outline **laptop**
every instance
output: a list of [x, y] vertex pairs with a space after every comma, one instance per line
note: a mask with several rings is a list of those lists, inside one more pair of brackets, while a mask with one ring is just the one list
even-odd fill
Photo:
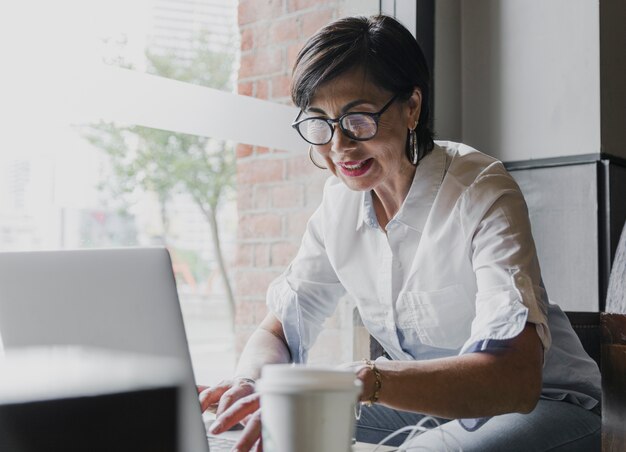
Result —
[[115, 249], [45, 251], [0, 253], [0, 336], [5, 349], [28, 346], [77, 345], [168, 357], [178, 360], [184, 371], [179, 412], [180, 451], [209, 451], [205, 427], [202, 418], [169, 252], [163, 248], [122, 248]]
[[[179, 450], [184, 451], [211, 451], [230, 450], [240, 432], [227, 432], [217, 437], [208, 437], [199, 402], [170, 256], [165, 247], [141, 248], [97, 249], [0, 253], [0, 345], [7, 349], [33, 346], [76, 345], [167, 357], [177, 360], [183, 370], [183, 384], [179, 409]], [[355, 450], [369, 450], [371, 445], [357, 444]], [[392, 450], [385, 447], [379, 450]]]

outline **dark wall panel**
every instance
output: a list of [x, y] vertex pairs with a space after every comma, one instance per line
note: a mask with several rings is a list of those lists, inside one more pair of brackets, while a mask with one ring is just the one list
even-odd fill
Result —
[[596, 311], [600, 308], [599, 297], [598, 235], [597, 212], [597, 186], [596, 163], [566, 166], [512, 170], [511, 173], [520, 186], [528, 204], [531, 223], [545, 285], [550, 299], [569, 311]]

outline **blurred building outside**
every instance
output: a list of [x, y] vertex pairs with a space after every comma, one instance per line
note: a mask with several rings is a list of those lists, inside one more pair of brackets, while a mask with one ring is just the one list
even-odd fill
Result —
[[[110, 164], [103, 152], [86, 142], [76, 131], [73, 124], [43, 124], [33, 121], [30, 125], [35, 135], [41, 130], [53, 130], [45, 141], [46, 150], [25, 136], [18, 146], [8, 146], [0, 154], [0, 250], [7, 251], [162, 245], [163, 226], [158, 202], [153, 193], [137, 191], [127, 209], [120, 209], [120, 202], [109, 193], [98, 189], [98, 185], [110, 177]], [[168, 205], [170, 222], [168, 240], [197, 381], [207, 382], [225, 378], [233, 372], [235, 360], [233, 333], [223, 285], [215, 261], [209, 224], [188, 194], [174, 194]], [[117, 59], [132, 63], [134, 70], [146, 70], [145, 53], [147, 44], [154, 53], [174, 53], [184, 62], [190, 55], [198, 33], [209, 30], [208, 47], [219, 52], [231, 51], [237, 61], [238, 46], [233, 46], [237, 33], [236, 0], [206, 0], [199, 2], [184, 0], [145, 0], [132, 5], [112, 1], [111, 7], [99, 4], [98, 8], [109, 8], [110, 24], [83, 37], [88, 44], [98, 32], [100, 59]], [[234, 262], [237, 219], [235, 196], [231, 194], [218, 211], [222, 250], [229, 267]], [[129, 10], [127, 16], [141, 20], [117, 19], [125, 9]], [[236, 78], [232, 70], [231, 85]]]

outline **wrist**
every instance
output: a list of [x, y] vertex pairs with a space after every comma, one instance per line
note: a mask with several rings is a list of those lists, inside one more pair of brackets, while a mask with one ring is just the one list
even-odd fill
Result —
[[240, 376], [235, 376], [233, 379], [233, 386], [237, 385], [238, 386], [250, 386], [255, 387], [256, 381], [255, 379], [247, 376], [239, 375]]
[[382, 389], [382, 376], [379, 369], [377, 368], [375, 363], [368, 359], [363, 360], [364, 365], [363, 369], [366, 370], [368, 384], [366, 386], [364, 380], [364, 389], [367, 388], [367, 390], [364, 390], [362, 396], [362, 400], [366, 405], [370, 406], [379, 401], [381, 389]]

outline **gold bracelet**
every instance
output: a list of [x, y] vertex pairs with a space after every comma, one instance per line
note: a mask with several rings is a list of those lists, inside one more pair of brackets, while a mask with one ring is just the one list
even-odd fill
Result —
[[382, 387], [382, 378], [379, 369], [376, 367], [375, 363], [368, 359], [364, 359], [363, 361], [366, 366], [370, 368], [373, 372], [375, 376], [375, 385], [373, 394], [368, 401], [364, 402], [367, 406], [371, 406], [379, 400], [381, 387]]

